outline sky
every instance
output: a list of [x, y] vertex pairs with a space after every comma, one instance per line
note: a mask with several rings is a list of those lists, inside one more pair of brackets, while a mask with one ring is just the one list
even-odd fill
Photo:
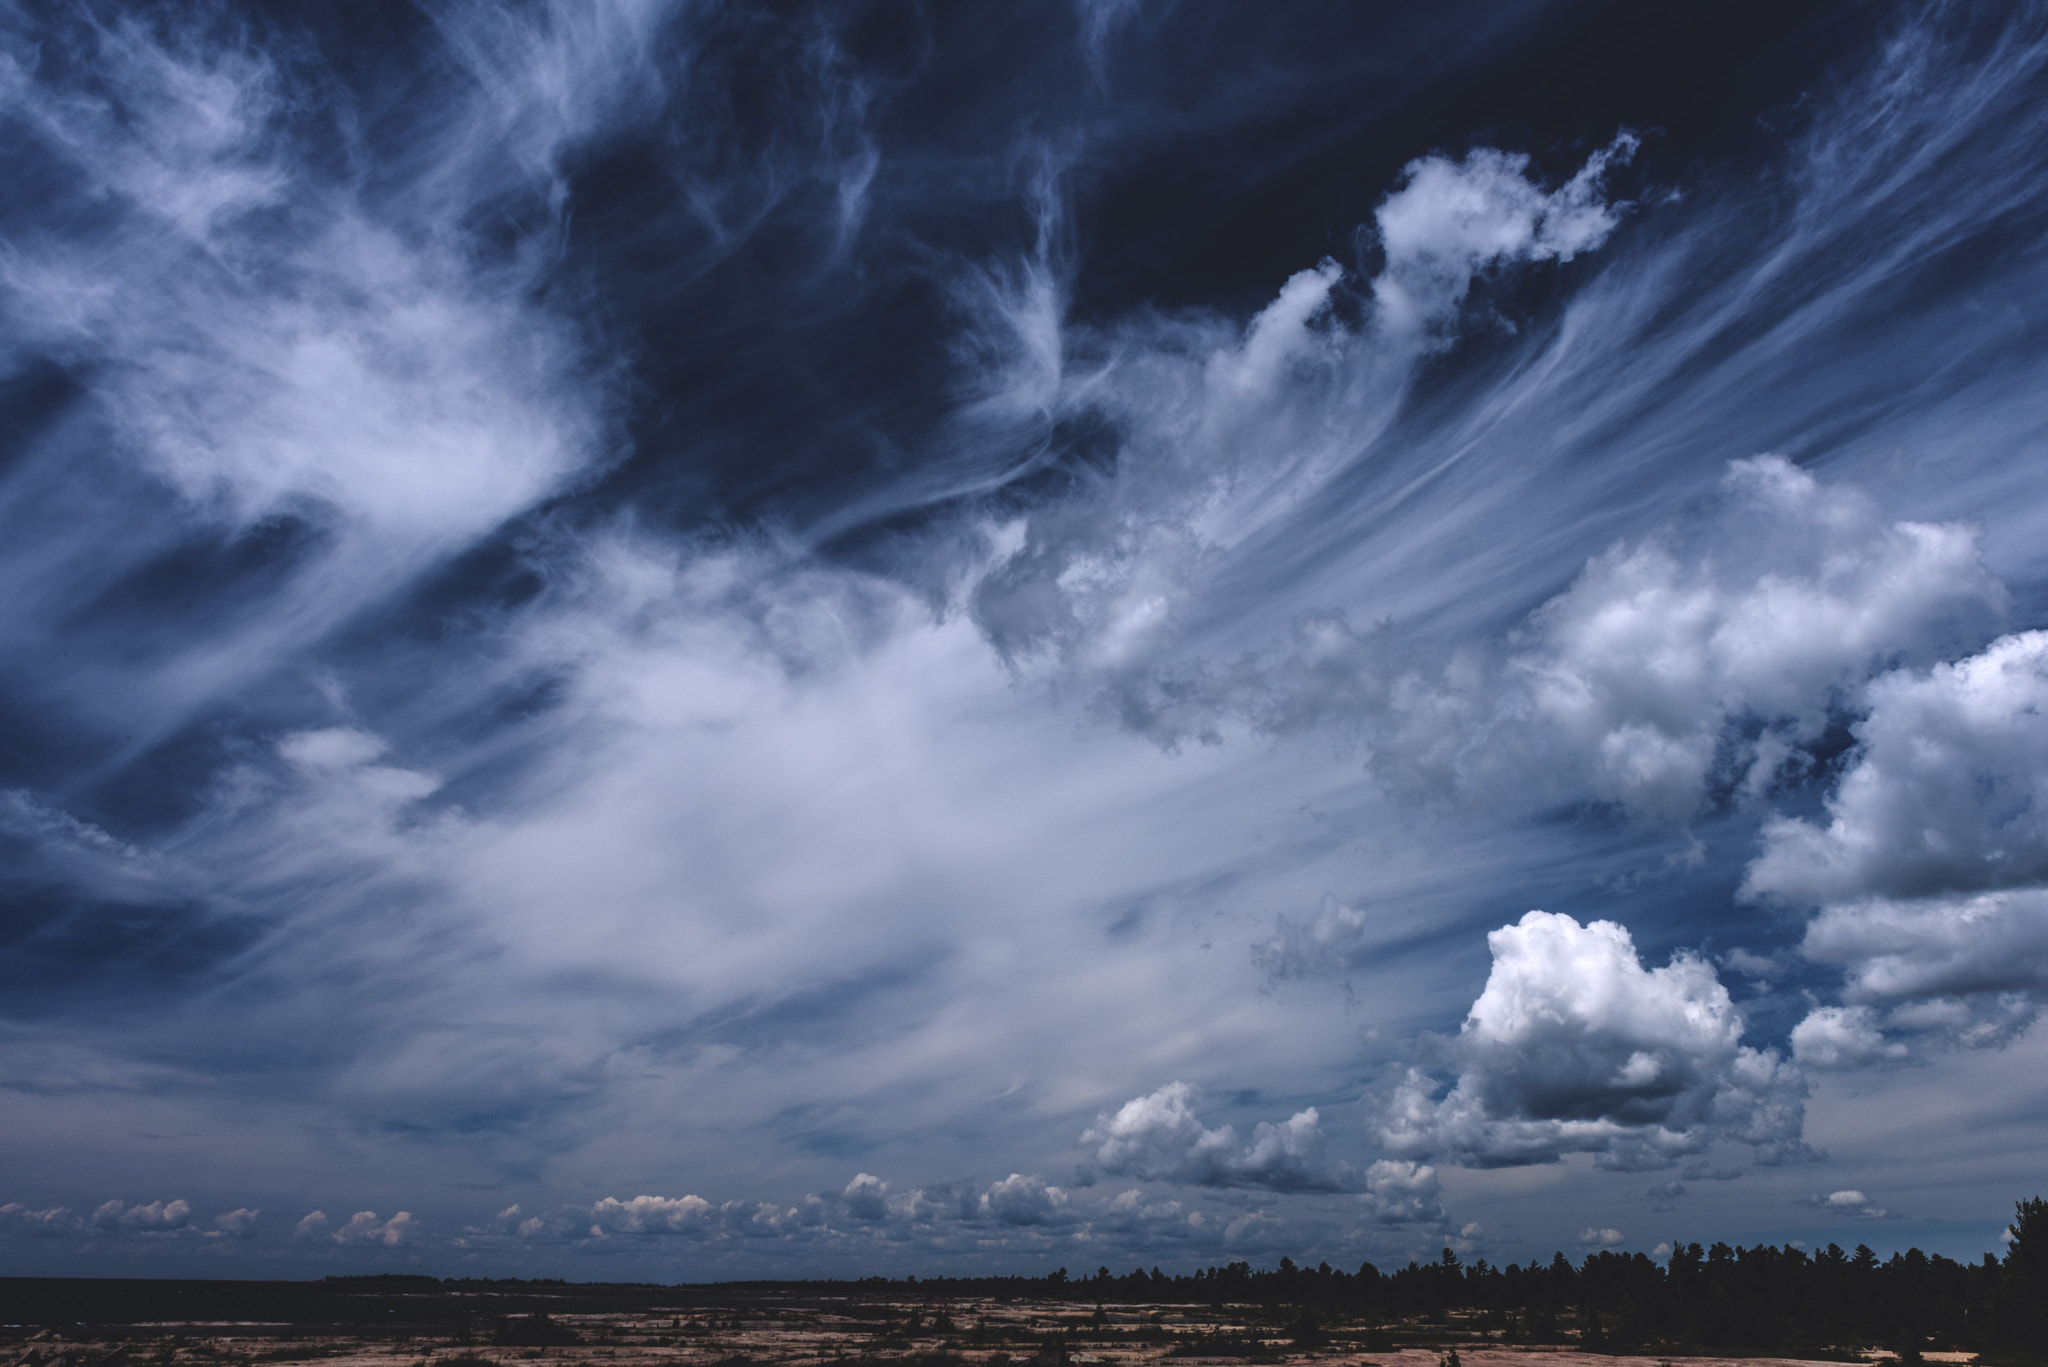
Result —
[[277, 1278], [376, 1271], [672, 1281], [1368, 1262], [1664, 1250], [1671, 1240], [1995, 1252], [2014, 1200], [2048, 1192], [2048, 126], [2048, 9], [2038, 5], [1058, 2], [730, 4], [659, 0], [125, 6], [6, 3], [0, 37], [0, 1273]]

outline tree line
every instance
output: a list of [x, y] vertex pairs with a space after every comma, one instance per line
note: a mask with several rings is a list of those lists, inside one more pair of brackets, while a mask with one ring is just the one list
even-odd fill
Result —
[[2019, 1201], [2006, 1255], [1968, 1264], [1912, 1248], [1883, 1260], [1865, 1244], [1847, 1252], [1834, 1243], [1814, 1253], [1796, 1246], [1676, 1245], [1663, 1266], [1642, 1253], [1594, 1252], [1575, 1264], [1561, 1252], [1525, 1265], [1464, 1262], [1448, 1247], [1437, 1260], [1383, 1272], [1369, 1262], [1350, 1273], [1324, 1262], [1311, 1269], [1284, 1257], [1275, 1269], [1255, 1269], [1243, 1260], [1179, 1275], [1139, 1268], [1120, 1276], [1103, 1266], [1093, 1276], [1073, 1277], [1063, 1268], [1045, 1277], [865, 1279], [852, 1285], [867, 1294], [938, 1299], [967, 1296], [1059, 1299], [1100, 1305], [1171, 1302], [1256, 1306], [1297, 1321], [1386, 1323], [1431, 1318], [1505, 1343], [1570, 1344], [1608, 1350], [1697, 1347], [1725, 1352], [1828, 1354], [1882, 1346], [1913, 1362], [1927, 1351], [1963, 1349], [2014, 1362], [2048, 1360], [2048, 1200]]

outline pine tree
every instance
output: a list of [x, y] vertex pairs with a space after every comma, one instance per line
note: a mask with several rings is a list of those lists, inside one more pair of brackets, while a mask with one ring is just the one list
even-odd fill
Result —
[[2003, 1264], [1993, 1311], [1993, 1336], [2002, 1349], [2032, 1358], [2042, 1355], [2044, 1341], [2048, 1341], [2048, 1200], [2037, 1197], [2016, 1202], [2016, 1220], [2008, 1226], [2009, 1248]]

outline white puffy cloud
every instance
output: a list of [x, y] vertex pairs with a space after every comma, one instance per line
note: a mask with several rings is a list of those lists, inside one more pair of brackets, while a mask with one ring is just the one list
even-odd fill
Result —
[[1776, 1053], [1740, 1044], [1744, 1018], [1706, 961], [1683, 953], [1661, 968], [1644, 969], [1627, 929], [1607, 921], [1581, 925], [1567, 916], [1532, 910], [1516, 924], [1491, 932], [1492, 972], [1451, 1047], [1459, 1075], [1447, 1096], [1436, 1099], [1441, 1085], [1413, 1070], [1388, 1100], [1382, 1128], [1389, 1151], [1398, 1156], [1485, 1166], [1553, 1161], [1566, 1152], [1592, 1152], [1603, 1167], [1632, 1170], [1664, 1167], [1721, 1139], [1749, 1143], [1764, 1163], [1801, 1153], [1805, 1079]]
[[1409, 675], [1390, 688], [1387, 727], [1375, 740], [1374, 770], [1399, 788], [1428, 792], [1509, 788], [1554, 798], [1588, 794], [1650, 821], [1686, 821], [1716, 785], [1760, 796], [1824, 729], [1832, 708], [1853, 704], [1866, 678], [1899, 658], [1928, 660], [1956, 644], [1975, 644], [2004, 610], [2004, 590], [1981, 565], [1974, 531], [1959, 525], [1885, 521], [1872, 501], [1855, 489], [1826, 485], [1779, 456], [1732, 461], [1711, 514], [1701, 525], [1618, 545], [1591, 560], [1570, 587], [1532, 614], [1503, 664], [1464, 659], [1435, 681]]
[[2007, 1043], [2039, 1015], [2048, 983], [2048, 889], [2018, 889], [1906, 900], [1876, 898], [1824, 907], [1809, 925], [1801, 950], [1810, 960], [1842, 968], [1848, 1007], [1818, 1006], [1793, 1032], [1795, 1049], [1815, 1051], [1817, 1066], [1846, 1068], [1905, 1057], [1918, 1043], [1975, 1046]]
[[1809, 926], [1803, 949], [1810, 959], [1845, 966], [1848, 976], [1847, 994], [1856, 1001], [1885, 1003], [1957, 995], [2035, 992], [2048, 985], [2048, 889], [2025, 889], [1903, 901], [1878, 899], [1826, 907]]
[[95, 1229], [112, 1232], [166, 1232], [185, 1229], [191, 1222], [191, 1206], [185, 1200], [157, 1201], [129, 1206], [118, 1200], [110, 1200], [94, 1210], [89, 1222]]
[[[606, 1197], [587, 1207], [564, 1207], [547, 1217], [533, 1216], [521, 1221], [510, 1232], [524, 1239], [546, 1234], [557, 1238], [603, 1240], [618, 1236], [676, 1237], [701, 1242], [787, 1238], [829, 1225], [835, 1206], [855, 1205], [848, 1213], [855, 1219], [883, 1219], [895, 1214], [896, 1197], [877, 1215], [862, 1214], [858, 1202], [833, 1202], [814, 1194], [791, 1206], [742, 1198], [715, 1203], [693, 1194], [672, 1198], [645, 1194], [626, 1200]], [[887, 1187], [865, 1173], [848, 1187], [859, 1197]]]
[[1078, 1141], [1094, 1148], [1095, 1161], [1114, 1174], [1208, 1186], [1265, 1188], [1282, 1191], [1355, 1190], [1357, 1178], [1348, 1165], [1328, 1158], [1316, 1108], [1305, 1108], [1283, 1123], [1258, 1122], [1249, 1145], [1243, 1147], [1232, 1124], [1209, 1130], [1198, 1121], [1192, 1106], [1200, 1097], [1200, 1089], [1178, 1080], [1125, 1103], [1115, 1114], [1103, 1113]]
[[1887, 1209], [1874, 1205], [1862, 1190], [1842, 1189], [1823, 1195], [1818, 1194], [1804, 1198], [1798, 1203], [1836, 1213], [1851, 1215], [1859, 1219], [1882, 1219], [1891, 1215]]
[[1764, 852], [1748, 872], [1745, 892], [1797, 904], [1832, 904], [1867, 896], [1910, 898], [1943, 893], [2026, 886], [2048, 881], [2048, 652], [2048, 632], [2032, 631], [2002, 637], [1978, 654], [1923, 671], [1896, 670], [1868, 686], [1869, 714], [1854, 727], [1859, 746], [1854, 762], [1828, 799], [1826, 826], [1788, 817], [1769, 824]]
[[61, 1205], [37, 1210], [17, 1201], [0, 1205], [0, 1232], [53, 1235], [83, 1235], [96, 1238], [138, 1236], [152, 1241], [167, 1238], [253, 1238], [255, 1219], [261, 1212], [242, 1208], [215, 1216], [212, 1229], [201, 1230], [195, 1225], [191, 1203], [181, 1199], [132, 1204], [114, 1198], [83, 1214]]
[[1820, 1007], [1795, 1030], [1794, 1045], [1822, 1066], [1849, 1067], [1901, 1056], [1900, 1033], [1974, 1044], [2002, 1041], [2034, 1017], [2048, 975], [2048, 722], [2048, 631], [2004, 636], [1976, 655], [1923, 670], [1895, 670], [1869, 685], [1869, 713], [1854, 728], [1859, 748], [1826, 804], [1825, 824], [1783, 817], [1766, 825], [1763, 849], [1742, 885], [1745, 896], [1819, 907], [1801, 947], [1809, 960], [1842, 967], [1848, 1008]]
[[457, 1247], [470, 1248], [495, 1244], [514, 1239], [531, 1240], [545, 1236], [560, 1239], [589, 1229], [587, 1208], [561, 1208], [549, 1215], [527, 1215], [519, 1203], [513, 1203], [498, 1212], [487, 1224], [466, 1227], [452, 1241]]
[[1009, 1177], [993, 1182], [979, 1200], [981, 1213], [1005, 1224], [1025, 1226], [1049, 1225], [1062, 1222], [1069, 1202], [1068, 1194], [1061, 1188], [1047, 1184], [1040, 1175], [1012, 1173]]
[[1612, 1248], [1621, 1245], [1625, 1238], [1619, 1230], [1609, 1227], [1588, 1227], [1581, 1230], [1578, 1236], [1579, 1245], [1592, 1248]]
[[717, 1209], [708, 1201], [693, 1194], [671, 1198], [643, 1194], [626, 1201], [608, 1197], [595, 1202], [590, 1211], [593, 1234], [679, 1234], [700, 1236], [710, 1231], [716, 1222]]
[[380, 1221], [374, 1211], [358, 1211], [347, 1224], [333, 1231], [330, 1237], [338, 1244], [396, 1246], [409, 1241], [418, 1233], [417, 1222], [409, 1212], [399, 1211], [388, 1220]]
[[1873, 1063], [1903, 1058], [1908, 1050], [1901, 1044], [1887, 1042], [1881, 1032], [1875, 1011], [1866, 1006], [1825, 1006], [1816, 1008], [1792, 1029], [1790, 1040], [1795, 1060], [1802, 1068], [1823, 1070], [1850, 1069]]

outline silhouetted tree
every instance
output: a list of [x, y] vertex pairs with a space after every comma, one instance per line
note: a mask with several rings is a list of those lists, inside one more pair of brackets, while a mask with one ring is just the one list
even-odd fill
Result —
[[2010, 1243], [1997, 1286], [1990, 1303], [1986, 1338], [2001, 1358], [2031, 1360], [2048, 1359], [2048, 1200], [2037, 1197], [2017, 1202], [2015, 1220], [2007, 1227]]

